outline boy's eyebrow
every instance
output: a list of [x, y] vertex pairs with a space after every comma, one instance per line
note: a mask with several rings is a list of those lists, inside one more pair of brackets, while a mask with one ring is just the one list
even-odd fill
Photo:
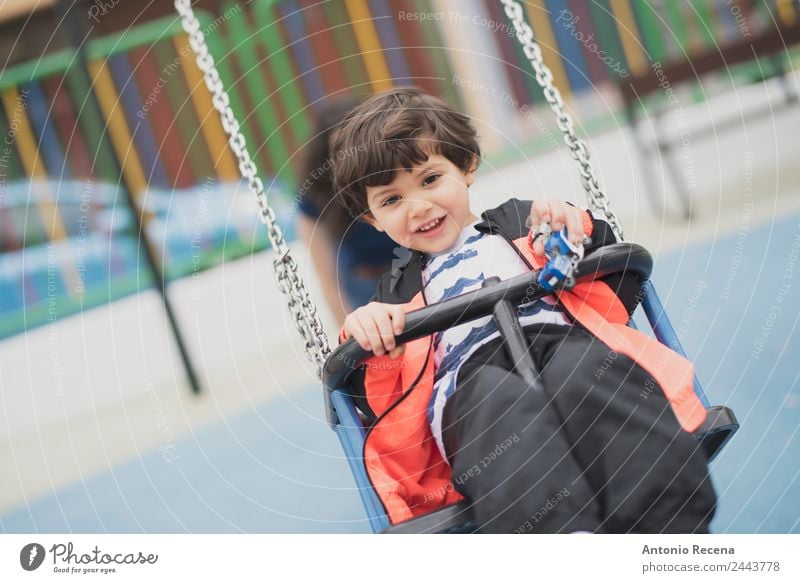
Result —
[[[435, 161], [425, 164], [427, 165], [420, 166], [416, 172], [416, 176], [428, 171], [436, 168], [443, 163], [439, 161]], [[381, 196], [393, 190], [392, 185], [388, 185], [371, 195], [373, 199]]]

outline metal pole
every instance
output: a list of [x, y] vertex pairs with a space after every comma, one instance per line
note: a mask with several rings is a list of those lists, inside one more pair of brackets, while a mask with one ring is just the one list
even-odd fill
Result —
[[[180, 354], [189, 383], [194, 394], [200, 394], [200, 384], [169, 299], [166, 290], [164, 273], [156, 261], [142, 224], [142, 216], [130, 189], [126, 187], [124, 191], [138, 234], [137, 243], [151, 273], [154, 285], [160, 296], [164, 310]], [[74, 3], [67, 0], [59, 0], [54, 7], [63, 24], [62, 31], [68, 43], [77, 53], [77, 59], [80, 65], [69, 71], [68, 74], [83, 76], [86, 86], [91, 87], [91, 79], [87, 63], [84, 46], [89, 36], [83, 21], [75, 18], [73, 9]], [[90, 91], [89, 98], [96, 112], [102, 112], [94, 92]], [[113, 148], [110, 148], [118, 167], [122, 169], [122, 163]]]

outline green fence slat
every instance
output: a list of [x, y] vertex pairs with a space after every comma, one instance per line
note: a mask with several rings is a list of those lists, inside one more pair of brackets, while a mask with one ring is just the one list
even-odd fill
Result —
[[655, 9], [647, 2], [641, 2], [633, 1], [631, 4], [642, 32], [641, 36], [647, 49], [648, 54], [651, 62], [661, 62], [667, 59], [667, 52], [662, 31], [655, 13]]
[[106, 124], [102, 117], [94, 100], [89, 78], [84, 69], [76, 64], [64, 73], [69, 95], [78, 114], [78, 121], [90, 151], [90, 155], [95, 175], [103, 180], [113, 184], [119, 181], [120, 169], [105, 129]]
[[669, 24], [669, 28], [677, 41], [679, 49], [677, 58], [684, 61], [690, 53], [689, 38], [688, 31], [685, 25], [679, 2], [670, 1], [665, 3], [665, 9], [667, 20]]
[[[256, 39], [248, 24], [244, 13], [239, 12], [230, 17], [228, 23], [231, 40], [231, 49], [237, 56], [245, 86], [250, 95], [255, 108], [256, 119], [266, 140], [266, 149], [271, 163], [279, 177], [294, 183], [293, 169], [287, 162], [289, 158], [289, 150], [283, 140], [276, 109], [269, 103], [267, 97], [271, 92], [274, 96], [280, 92], [275, 88], [269, 88], [267, 80], [261, 72], [259, 60], [255, 48]], [[274, 68], [273, 55], [269, 55], [269, 65]], [[259, 31], [258, 36], [270, 36], [269, 32], [265, 35]], [[301, 104], [294, 102], [292, 107], [296, 108]], [[276, 78], [276, 82], [280, 85], [281, 81]], [[291, 112], [286, 112], [291, 118]]]
[[621, 67], [628, 69], [627, 60], [624, 53], [614, 17], [609, 4], [608, 0], [593, 0], [589, 2], [590, 10], [600, 44], [608, 57], [611, 57], [613, 63], [619, 63]]
[[[700, 30], [703, 47], [709, 50], [716, 50], [717, 40], [715, 36], [715, 19], [713, 15], [713, 10], [708, 0], [704, 0], [694, 3], [699, 19], [698, 26]], [[718, 39], [724, 42], [724, 38]], [[723, 31], [719, 30], [720, 34]]]
[[277, 84], [277, 91], [280, 96], [289, 117], [288, 124], [295, 141], [299, 143], [306, 139], [311, 131], [311, 125], [302, 93], [292, 65], [288, 48], [281, 43], [282, 36], [279, 31], [279, 23], [275, 21], [272, 7], [276, 1], [259, 2], [254, 7], [254, 15], [261, 26], [253, 38], [263, 45], [266, 53], [267, 63]]
[[29, 81], [40, 79], [56, 73], [60, 73], [68, 69], [74, 61], [75, 57], [75, 52], [69, 49], [65, 49], [60, 51], [5, 69], [0, 76], [0, 90], [13, 86], [17, 86]]
[[778, 21], [777, 12], [776, 1], [762, 0], [753, 0], [754, 7], [754, 11], [761, 19], [765, 29], [769, 29], [774, 27], [774, 21]]
[[[177, 34], [183, 32], [180, 16], [174, 15], [147, 22], [111, 35], [106, 36], [90, 41], [86, 48], [87, 57], [91, 60], [97, 58], [103, 59], [119, 53], [125, 53], [131, 49], [156, 42], [163, 39], [171, 38]], [[195, 13], [201, 23], [209, 21], [207, 13], [196, 10]]]

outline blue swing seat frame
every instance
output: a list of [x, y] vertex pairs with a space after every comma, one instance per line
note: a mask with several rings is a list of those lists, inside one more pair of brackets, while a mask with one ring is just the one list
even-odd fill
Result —
[[[370, 355], [351, 340], [339, 346], [326, 361], [323, 371], [324, 396], [328, 421], [338, 436], [352, 472], [372, 530], [376, 533], [468, 533], [477, 531], [477, 525], [471, 518], [468, 502], [462, 501], [395, 525], [391, 524], [383, 506], [366, 473], [362, 455], [367, 430], [353, 400], [344, 385], [348, 375]], [[618, 243], [600, 248], [582, 261], [576, 272], [576, 281], [584, 281], [617, 273], [634, 273], [641, 285], [641, 306], [657, 340], [682, 356], [686, 356], [678, 337], [649, 278], [652, 270], [652, 258], [642, 246], [629, 243]], [[440, 325], [443, 319], [452, 325], [491, 314], [491, 308], [498, 303], [517, 300], [525, 295], [530, 300], [531, 285], [536, 286], [536, 271], [486, 289], [478, 290], [408, 314], [406, 331], [396, 339], [401, 343], [426, 335], [445, 327]], [[708, 412], [707, 419], [695, 434], [710, 461], [714, 459], [739, 428], [739, 424], [732, 410], [724, 406], [711, 406], [696, 376], [693, 389]], [[540, 295], [551, 293], [541, 288]], [[628, 325], [635, 327], [632, 319]]]

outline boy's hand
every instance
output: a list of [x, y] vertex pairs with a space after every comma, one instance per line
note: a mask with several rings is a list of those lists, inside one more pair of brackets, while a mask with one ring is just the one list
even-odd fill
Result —
[[[570, 242], [575, 245], [582, 244], [585, 236], [581, 209], [558, 200], [549, 200], [545, 201], [534, 201], [531, 208], [531, 213], [527, 225], [537, 233], [542, 222], [549, 223], [551, 230], [555, 232], [559, 231], [566, 226]], [[541, 236], [533, 241], [533, 250], [535, 255], [542, 257], [545, 253], [544, 246], [545, 242]]]
[[396, 346], [395, 337], [403, 331], [405, 323], [405, 313], [400, 305], [372, 302], [367, 305], [357, 309], [345, 318], [344, 327], [347, 336], [354, 338], [363, 349], [371, 351], [377, 356], [388, 353], [391, 358], [398, 358], [404, 351], [404, 345]]

